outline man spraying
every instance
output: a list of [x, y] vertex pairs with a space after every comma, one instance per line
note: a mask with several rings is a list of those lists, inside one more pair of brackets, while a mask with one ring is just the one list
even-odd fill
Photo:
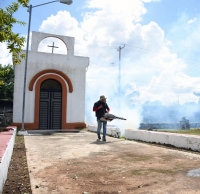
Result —
[[110, 109], [107, 104], [106, 101], [106, 99], [104, 95], [100, 96], [100, 97], [99, 101], [95, 102], [93, 107], [93, 111], [97, 112], [96, 113], [97, 121], [97, 134], [99, 141], [101, 138], [100, 133], [102, 126], [103, 123], [103, 137], [102, 141], [106, 141], [106, 137], [107, 125], [107, 121], [102, 121], [101, 119], [104, 115], [110, 111]]

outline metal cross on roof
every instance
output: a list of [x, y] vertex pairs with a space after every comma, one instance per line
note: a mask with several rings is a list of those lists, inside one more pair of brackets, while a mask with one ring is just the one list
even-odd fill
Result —
[[54, 49], [55, 48], [60, 48], [56, 46], [54, 46], [54, 42], [53, 41], [53, 46], [49, 46], [48, 44], [48, 47], [52, 47], [52, 54]]

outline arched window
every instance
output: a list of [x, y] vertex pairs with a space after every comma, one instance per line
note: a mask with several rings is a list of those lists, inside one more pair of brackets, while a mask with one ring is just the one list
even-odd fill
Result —
[[58, 38], [54, 37], [48, 37], [44, 39], [40, 42], [40, 43], [38, 47], [38, 52], [54, 53], [55, 54], [67, 54], [67, 48], [64, 42]]

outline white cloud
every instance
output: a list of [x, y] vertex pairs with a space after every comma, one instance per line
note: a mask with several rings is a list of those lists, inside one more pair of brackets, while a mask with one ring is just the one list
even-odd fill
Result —
[[71, 16], [69, 12], [65, 11], [59, 11], [56, 16], [52, 15], [42, 22], [42, 24], [39, 29], [39, 31], [44, 32], [55, 34], [68, 36], [72, 36], [79, 40], [80, 38], [82, 41], [82, 32], [80, 28], [79, 27], [78, 21], [73, 17]]
[[9, 52], [9, 49], [8, 51], [6, 43], [0, 43], [0, 52], [1, 50], [0, 55], [0, 64], [5, 65], [12, 64], [12, 56]]
[[[126, 26], [131, 24], [128, 22], [137, 22], [141, 20], [141, 16], [146, 13], [146, 10], [141, 0], [127, 0], [123, 1], [105, 0], [100, 1], [98, 0], [88, 0], [87, 3], [87, 7], [90, 8], [99, 9], [96, 11], [85, 14], [85, 18], [90, 24], [94, 25], [96, 22], [95, 23], [91, 22], [93, 19], [97, 19], [101, 22], [106, 22], [106, 23], [113, 22], [115, 22], [112, 24], [120, 23]], [[104, 23], [100, 23], [100, 24], [104, 24]]]
[[197, 19], [196, 17], [188, 21], [188, 24], [194, 23]]
[[[141, 94], [137, 98], [142, 102], [159, 100], [166, 104], [176, 102], [184, 103], [189, 99], [197, 103], [198, 99], [192, 92], [199, 92], [200, 88], [196, 87], [200, 84], [200, 78], [196, 77], [192, 77], [187, 74], [191, 70], [188, 67], [188, 62], [184, 57], [199, 50], [200, 42], [199, 34], [200, 30], [198, 16], [189, 21], [184, 15], [173, 27], [166, 38], [166, 32], [154, 21], [144, 25], [140, 24], [146, 11], [145, 3], [154, 2], [158, 0], [126, 0], [122, 1], [106, 0], [87, 0], [86, 8], [87, 12], [83, 13], [83, 19], [80, 23], [66, 11], [59, 11], [56, 15], [52, 15], [42, 22], [39, 30], [43, 32], [68, 36], [75, 37], [75, 55], [89, 56], [91, 62], [86, 74], [87, 76], [87, 104], [93, 105], [94, 100], [98, 100], [98, 96], [103, 94], [107, 96], [112, 108], [117, 104], [118, 76], [119, 53], [116, 49], [125, 44], [125, 48], [122, 49], [121, 62], [121, 89], [124, 94], [133, 92]], [[46, 45], [43, 45], [42, 50], [45, 50]], [[172, 53], [172, 48], [176, 48]], [[113, 108], [116, 112], [118, 108]]]
[[[0, 43], [0, 52], [1, 50], [0, 55], [0, 64], [5, 65], [11, 64], [12, 66], [13, 62], [12, 59], [12, 55], [9, 51], [9, 49], [7, 49], [7, 45], [4, 41], [3, 43]], [[23, 46], [22, 45], [22, 50], [26, 50], [26, 43], [27, 35], [21, 35], [24, 36], [25, 40], [25, 42]], [[29, 43], [30, 41], [29, 46], [29, 51], [30, 49], [31, 43], [31, 39], [32, 33], [30, 33], [30, 38]]]
[[[184, 93], [184, 90], [174, 89], [173, 85], [178, 84], [179, 72], [184, 71], [188, 65], [176, 54], [171, 52], [169, 47], [174, 43], [166, 39], [165, 33], [158, 24], [153, 21], [145, 25], [140, 24], [142, 17], [147, 11], [144, 3], [152, 1], [148, 0], [127, 0], [123, 1], [103, 0], [88, 0], [86, 5], [91, 11], [83, 14], [83, 21], [80, 23], [66, 11], [59, 11], [54, 17], [53, 15], [43, 22], [40, 28], [40, 31], [76, 37], [76, 53], [85, 56], [89, 56], [91, 63], [87, 72], [88, 87], [92, 87], [92, 83], [98, 84], [100, 79], [102, 83], [98, 85], [98, 89], [93, 95], [97, 95], [98, 90], [107, 92], [111, 97], [113, 92], [116, 94], [118, 86], [118, 55], [117, 48], [123, 44], [127, 44], [122, 51], [121, 78], [123, 87], [131, 83], [135, 83], [141, 92], [141, 99], [146, 100], [149, 98], [153, 101], [157, 99], [166, 103], [174, 100], [179, 92]], [[192, 79], [187, 78], [186, 80], [191, 83], [184, 86], [189, 87], [194, 83]], [[109, 86], [106, 90], [103, 85], [107, 83]], [[109, 66], [114, 62], [114, 66]], [[192, 92], [187, 90], [185, 93]]]
[[144, 2], [157, 2], [161, 0], [159, 0], [141, 0]]

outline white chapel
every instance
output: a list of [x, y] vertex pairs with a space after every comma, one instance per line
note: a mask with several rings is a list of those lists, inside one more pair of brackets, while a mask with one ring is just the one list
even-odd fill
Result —
[[[25, 109], [24, 125], [26, 130], [48, 129], [71, 129], [85, 127], [85, 98], [86, 76], [86, 70], [89, 64], [89, 57], [74, 56], [74, 38], [65, 36], [36, 32], [32, 32], [31, 48], [28, 55], [27, 75], [26, 84]], [[25, 60], [22, 60], [21, 64], [15, 66], [14, 92], [13, 109], [13, 124], [21, 128], [22, 120], [23, 89], [24, 78]], [[60, 54], [40, 52], [38, 51], [38, 47], [41, 41], [48, 37], [54, 37], [63, 41], [67, 49], [67, 54]], [[25, 55], [25, 50], [21, 52]]]

